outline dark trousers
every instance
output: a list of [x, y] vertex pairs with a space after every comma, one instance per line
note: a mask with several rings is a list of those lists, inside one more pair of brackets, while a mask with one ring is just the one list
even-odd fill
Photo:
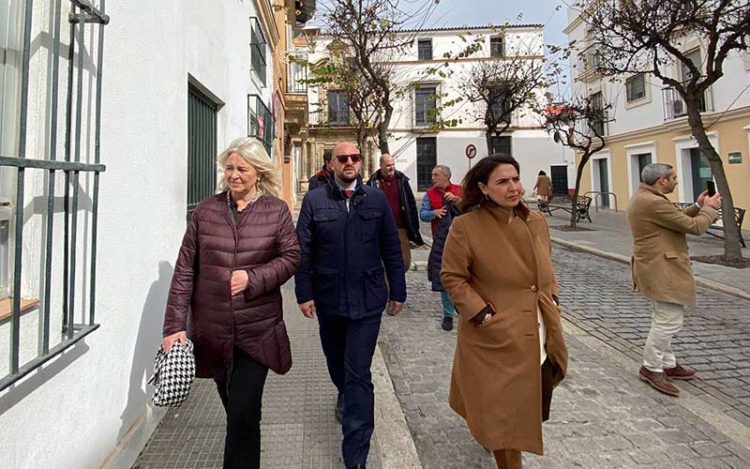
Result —
[[374, 389], [370, 370], [380, 328], [381, 314], [355, 320], [338, 316], [318, 315], [322, 347], [325, 355], [330, 376], [339, 393], [343, 395], [343, 408], [342, 429], [343, 433], [342, 452], [346, 466], [353, 466], [366, 463], [372, 434], [374, 430]]
[[228, 469], [260, 469], [261, 437], [260, 428], [262, 399], [263, 391], [268, 369], [240, 350], [235, 349], [233, 359], [233, 366], [227, 380], [215, 380], [218, 392], [227, 415], [227, 422], [223, 468]]

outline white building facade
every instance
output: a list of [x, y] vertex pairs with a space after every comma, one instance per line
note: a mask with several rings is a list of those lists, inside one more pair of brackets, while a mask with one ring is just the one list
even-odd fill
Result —
[[[544, 62], [543, 29], [542, 25], [513, 25], [501, 28], [473, 27], [430, 29], [399, 32], [400, 38], [412, 38], [411, 45], [391, 54], [383, 59], [393, 72], [394, 82], [406, 92], [392, 103], [395, 110], [389, 125], [389, 147], [397, 162], [397, 168], [409, 177], [414, 190], [424, 191], [432, 185], [430, 174], [436, 164], [446, 165], [451, 168], [454, 182], [459, 183], [473, 163], [488, 154], [483, 120], [478, 119], [483, 113], [482, 105], [468, 102], [460, 85], [467, 81], [474, 66], [482, 62], [512, 60], [520, 55], [531, 61]], [[530, 194], [540, 169], [552, 175], [556, 191], [564, 193], [573, 185], [573, 153], [555, 143], [542, 126], [542, 119], [529, 105], [518, 109], [513, 114], [510, 127], [493, 141], [494, 150], [512, 154], [521, 164], [523, 184]], [[309, 87], [308, 96], [311, 127], [318, 125], [322, 133], [336, 131], [347, 124], [348, 120], [335, 122], [329, 116], [345, 114], [335, 90]], [[328, 57], [329, 37], [323, 36], [317, 41], [315, 51], [307, 57], [310, 63], [318, 63]], [[482, 48], [469, 56], [447, 61], [446, 54], [455, 56], [478, 38]], [[456, 125], [436, 130], [430, 123], [436, 107], [439, 113], [437, 119], [444, 122], [456, 120]], [[329, 150], [334, 142], [329, 140], [312, 151], [319, 161], [323, 151]], [[477, 150], [475, 159], [466, 158], [467, 148], [472, 146]], [[538, 89], [535, 99], [546, 100], [544, 89]], [[444, 73], [429, 73], [428, 70], [437, 67]], [[452, 105], [443, 105], [457, 99], [462, 98]], [[315, 117], [322, 112], [328, 116]]]
[[214, 156], [233, 139], [255, 133], [272, 106], [272, 51], [280, 36], [269, 0], [150, 2], [146, 9], [132, 3], [79, 0], [43, 0], [32, 2], [8, 0], [0, 12], [0, 45], [8, 59], [0, 64], [0, 290], [0, 463], [5, 468], [63, 468], [130, 467], [164, 412], [150, 405], [152, 387], [146, 385], [160, 341], [162, 321], [174, 263], [185, 230], [187, 212], [200, 199], [214, 193], [218, 174]]

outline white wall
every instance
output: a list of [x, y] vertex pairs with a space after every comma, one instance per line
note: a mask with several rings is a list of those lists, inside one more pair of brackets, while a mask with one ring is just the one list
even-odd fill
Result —
[[[137, 429], [150, 429], [161, 415], [146, 407], [152, 390], [145, 385], [160, 338], [164, 307], [176, 255], [184, 232], [187, 194], [187, 107], [188, 75], [192, 76], [225, 104], [218, 114], [218, 149], [247, 132], [247, 94], [260, 93], [268, 103], [270, 88], [257, 89], [250, 78], [250, 16], [254, 16], [255, 2], [214, 2], [168, 0], [152, 3], [144, 10], [126, 2], [107, 2], [111, 23], [105, 27], [101, 140], [102, 162], [108, 169], [101, 175], [96, 322], [102, 326], [76, 346], [0, 396], [0, 460], [5, 468], [91, 468], [100, 466], [120, 442], [133, 435], [134, 439], [148, 437]], [[24, 294], [38, 294], [41, 281], [34, 273], [40, 266], [41, 216], [45, 209], [29, 204], [26, 226]], [[35, 3], [34, 40], [32, 81], [46, 77], [50, 0]], [[29, 148], [32, 155], [44, 155], [45, 129], [42, 113], [48, 104], [45, 83], [31, 83]], [[43, 177], [27, 177], [27, 204], [44, 193]], [[82, 240], [89, 236], [90, 206], [83, 202], [79, 214]], [[82, 201], [92, 194], [92, 178], [82, 176]], [[93, 146], [90, 134], [82, 159], [93, 161]], [[85, 114], [84, 135], [93, 129], [93, 112]], [[127, 466], [138, 452], [109, 460]], [[34, 317], [21, 336], [35, 335]], [[87, 291], [79, 292], [81, 308], [87, 303]], [[59, 285], [60, 272], [55, 270], [52, 281]], [[59, 305], [53, 305], [52, 315], [60, 314]], [[66, 100], [60, 100], [62, 114]], [[272, 71], [269, 53], [268, 74]], [[87, 87], [91, 71], [87, 68]]]
[[[543, 130], [525, 130], [512, 133], [512, 146], [513, 156], [520, 162], [522, 183], [528, 194], [532, 192], [538, 171], [543, 169], [549, 175], [551, 165], [566, 165], [568, 169], [568, 181], [571, 188], [574, 184], [574, 167], [573, 152], [554, 142]], [[470, 163], [465, 154], [466, 145], [473, 144], [477, 149], [477, 156], [471, 161], [471, 165], [487, 155], [484, 131], [451, 131], [438, 134], [422, 134], [423, 137], [437, 136], [437, 164], [447, 165], [452, 171], [452, 181], [459, 184], [470, 167]], [[389, 142], [392, 153], [395, 155], [397, 168], [409, 177], [413, 190], [417, 191], [417, 164], [416, 135], [406, 132], [394, 132], [394, 138]]]

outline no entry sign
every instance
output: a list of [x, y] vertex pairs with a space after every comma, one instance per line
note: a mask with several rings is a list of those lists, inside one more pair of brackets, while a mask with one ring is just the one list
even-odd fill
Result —
[[466, 155], [468, 159], [472, 159], [476, 156], [477, 152], [476, 146], [472, 144], [467, 145], [467, 146], [465, 150], [465, 155]]

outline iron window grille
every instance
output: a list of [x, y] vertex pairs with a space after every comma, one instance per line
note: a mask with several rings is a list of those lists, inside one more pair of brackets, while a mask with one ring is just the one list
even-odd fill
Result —
[[493, 57], [500, 58], [505, 57], [505, 47], [504, 38], [501, 36], [495, 36], [490, 38], [490, 56]]
[[626, 79], [626, 97], [628, 102], [632, 102], [646, 97], [645, 74], [640, 73]]
[[434, 124], [437, 118], [437, 87], [420, 87], [415, 89], [414, 99], [415, 105], [415, 126], [428, 126]]
[[432, 187], [432, 171], [437, 164], [437, 139], [434, 137], [418, 137], [416, 140], [417, 162], [417, 183], [419, 191], [425, 191]]
[[248, 136], [256, 138], [262, 142], [268, 154], [269, 158], [272, 158], [272, 151], [273, 141], [275, 137], [275, 123], [271, 112], [259, 95], [252, 94], [248, 96]]
[[251, 51], [251, 65], [253, 70], [256, 74], [263, 85], [266, 86], [267, 62], [266, 48], [267, 44], [265, 39], [259, 22], [256, 17], [251, 17], [251, 41], [250, 45]]
[[431, 39], [419, 39], [418, 42], [418, 60], [422, 61], [423, 60], [432, 60], [433, 56], [432, 41]]
[[[0, 154], [0, 168], [14, 168], [16, 173], [15, 201], [3, 201], [3, 210], [11, 214], [4, 226], [12, 226], [13, 233], [6, 233], [12, 241], [12, 278], [10, 282], [10, 329], [8, 374], [0, 377], [0, 390], [5, 389], [77, 343], [100, 326], [95, 321], [97, 237], [98, 233], [99, 175], [107, 169], [100, 161], [101, 104], [104, 26], [109, 23], [103, 0], [96, 7], [88, 0], [70, 0], [71, 8], [67, 17], [70, 33], [65, 54], [61, 50], [64, 41], [61, 32], [63, 0], [53, 3], [51, 39], [52, 58], [49, 68], [49, 111], [44, 122], [49, 132], [43, 157], [27, 158], [30, 74], [31, 32], [34, 9], [28, 1], [23, 14], [22, 66], [18, 120], [18, 142], [15, 154]], [[43, 171], [46, 194], [46, 211], [44, 215], [44, 261], [39, 273], [42, 280], [38, 333], [21, 334], [22, 296], [24, 257], [24, 213], [27, 176], [36, 176]], [[65, 156], [58, 159], [58, 113], [60, 93], [60, 61], [67, 57], [66, 120], [64, 127]], [[53, 276], [55, 281], [54, 295], [60, 293], [61, 315], [55, 317], [55, 324], [61, 324], [60, 340], [52, 343], [51, 333]], [[84, 161], [81, 149], [88, 145], [93, 132], [93, 163]], [[35, 355], [21, 363], [21, 349], [28, 351], [32, 341], [37, 344]], [[59, 262], [62, 256], [62, 277], [53, 269], [53, 257]], [[84, 76], [84, 60], [73, 60], [84, 56], [90, 58], [85, 69], [96, 77]], [[55, 230], [54, 222], [57, 216], [63, 217], [63, 227]], [[56, 204], [59, 191], [63, 193], [62, 214]], [[78, 292], [88, 292], [88, 298], [75, 299]], [[80, 200], [81, 192], [91, 199], [83, 205]], [[57, 179], [64, 179], [64, 187], [55, 189]], [[83, 117], [93, 114], [93, 121], [84, 123]], [[53, 248], [62, 243], [62, 254]], [[78, 218], [79, 211], [88, 212], [85, 217]], [[80, 227], [89, 229], [82, 235], [78, 233]], [[76, 315], [76, 307], [87, 303], [88, 308], [81, 307]], [[84, 137], [83, 128], [93, 129]], [[84, 82], [87, 88], [84, 101]], [[86, 195], [86, 187], [92, 190]]]
[[328, 101], [327, 105], [328, 109], [328, 121], [330, 125], [342, 126], [343, 125], [350, 125], [349, 115], [349, 111], [347, 99], [347, 93], [344, 91], [334, 90], [330, 90], [327, 94]]

